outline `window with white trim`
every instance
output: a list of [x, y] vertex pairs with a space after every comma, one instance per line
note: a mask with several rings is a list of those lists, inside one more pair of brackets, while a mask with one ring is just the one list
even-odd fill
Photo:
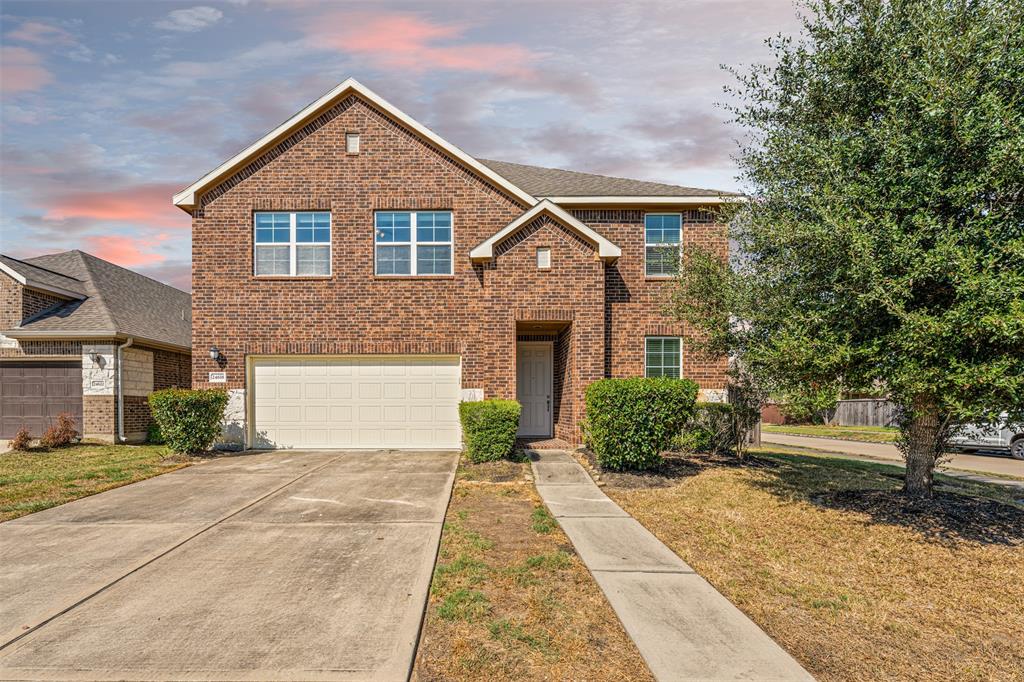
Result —
[[329, 276], [331, 272], [331, 214], [327, 212], [255, 212], [254, 217], [254, 274], [258, 276]]
[[681, 352], [682, 345], [680, 337], [646, 337], [645, 358], [645, 376], [650, 377], [666, 377], [679, 378], [681, 374], [682, 357]]
[[645, 249], [646, 275], [653, 277], [669, 277], [674, 276], [679, 272], [681, 235], [681, 214], [658, 214], [650, 213], [645, 215]]
[[375, 212], [375, 274], [388, 276], [422, 276], [451, 275], [453, 266], [452, 213], [448, 211], [425, 211], [421, 212]]

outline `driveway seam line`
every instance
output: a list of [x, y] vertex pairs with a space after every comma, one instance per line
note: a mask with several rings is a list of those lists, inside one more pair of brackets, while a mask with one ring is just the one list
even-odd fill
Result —
[[335, 457], [270, 491], [242, 507], [215, 521], [119, 577], [113, 580], [53, 615], [49, 617], [10, 640], [0, 645], [0, 651], [7, 649], [62, 616], [66, 614], [151, 564], [159, 560], [197, 537], [273, 495], [303, 478], [334, 462], [343, 455], [339, 454]]

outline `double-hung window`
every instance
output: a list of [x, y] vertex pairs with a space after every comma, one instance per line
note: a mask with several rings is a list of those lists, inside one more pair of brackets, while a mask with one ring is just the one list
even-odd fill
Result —
[[679, 378], [681, 374], [681, 337], [646, 337], [646, 343], [645, 376], [650, 377], [666, 377]]
[[681, 229], [681, 214], [645, 214], [645, 247], [646, 275], [652, 277], [670, 277], [678, 274], [680, 259]]
[[425, 212], [375, 212], [375, 274], [389, 276], [420, 276], [451, 275], [453, 270], [452, 255], [452, 212], [429, 211]]
[[254, 219], [254, 274], [258, 276], [276, 275], [281, 276], [327, 276], [331, 274], [331, 214], [327, 212], [256, 212]]

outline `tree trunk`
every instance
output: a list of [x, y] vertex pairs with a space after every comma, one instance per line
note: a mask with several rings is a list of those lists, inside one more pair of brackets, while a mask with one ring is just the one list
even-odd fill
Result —
[[933, 402], [926, 399], [919, 399], [914, 401], [911, 415], [903, 427], [904, 453], [906, 461], [904, 493], [913, 497], [928, 498], [932, 497], [933, 471], [944, 444], [942, 419]]

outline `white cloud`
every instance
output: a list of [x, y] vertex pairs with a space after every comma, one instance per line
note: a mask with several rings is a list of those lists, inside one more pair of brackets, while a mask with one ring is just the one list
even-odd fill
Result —
[[207, 6], [198, 6], [190, 8], [171, 11], [163, 18], [153, 23], [156, 28], [164, 30], [182, 32], [194, 32], [202, 30], [216, 23], [223, 17], [223, 13], [218, 9]]

